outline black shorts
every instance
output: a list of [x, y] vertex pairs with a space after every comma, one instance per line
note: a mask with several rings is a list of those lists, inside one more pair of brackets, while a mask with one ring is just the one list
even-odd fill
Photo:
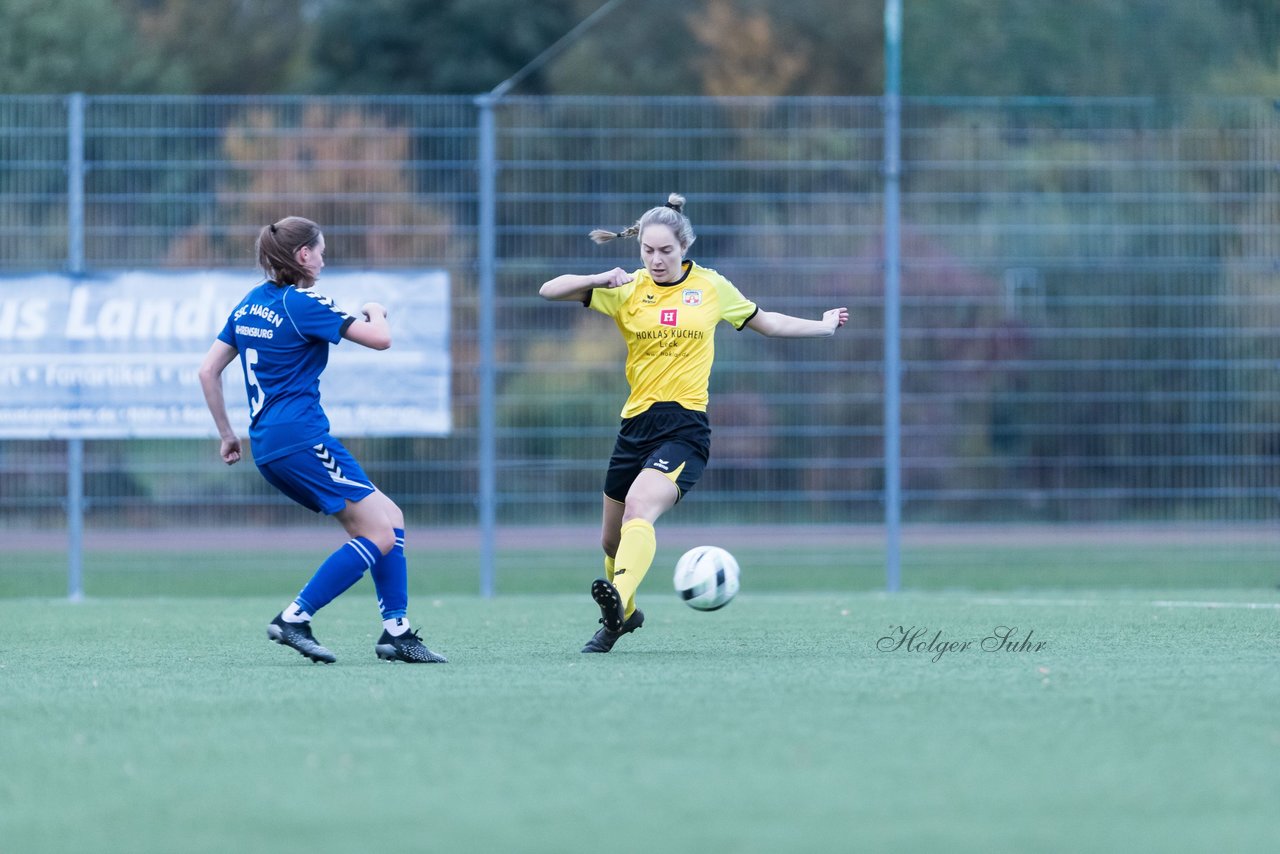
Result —
[[623, 419], [606, 475], [604, 494], [611, 499], [623, 504], [631, 484], [643, 469], [653, 469], [664, 474], [677, 486], [681, 497], [696, 484], [704, 470], [709, 457], [711, 431], [706, 413], [690, 410], [672, 402], [660, 402], [635, 417]]

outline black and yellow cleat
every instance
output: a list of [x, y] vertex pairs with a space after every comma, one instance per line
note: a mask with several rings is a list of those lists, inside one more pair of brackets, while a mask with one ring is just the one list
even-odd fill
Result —
[[607, 630], [620, 634], [624, 621], [624, 603], [616, 587], [606, 579], [599, 578], [592, 582], [591, 591], [592, 597], [601, 610], [601, 622]]
[[606, 653], [610, 652], [617, 640], [623, 635], [634, 631], [642, 626], [644, 622], [644, 614], [640, 609], [636, 609], [623, 623], [620, 631], [612, 632], [602, 627], [587, 643], [580, 652], [585, 653]]

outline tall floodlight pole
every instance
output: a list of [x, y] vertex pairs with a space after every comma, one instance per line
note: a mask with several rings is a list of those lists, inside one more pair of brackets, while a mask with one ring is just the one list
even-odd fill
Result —
[[901, 0], [885, 0], [885, 46], [886, 64], [884, 106], [884, 341], [884, 489], [886, 544], [886, 588], [893, 593], [900, 589], [901, 488], [901, 402], [900, 325], [901, 321], [900, 284], [901, 263], [900, 254], [901, 57], [902, 13]]
[[478, 508], [480, 531], [480, 593], [486, 599], [496, 592], [496, 571], [495, 567], [497, 512], [496, 469], [496, 338], [495, 321], [497, 253], [496, 235], [498, 154], [495, 109], [502, 98], [529, 75], [556, 57], [625, 0], [608, 0], [593, 13], [511, 76], [474, 101], [478, 110], [478, 299], [477, 315], [480, 356], [479, 370], [478, 459]]

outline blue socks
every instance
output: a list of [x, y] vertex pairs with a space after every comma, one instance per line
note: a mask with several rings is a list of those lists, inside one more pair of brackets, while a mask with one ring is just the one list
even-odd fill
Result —
[[407, 563], [404, 550], [405, 533], [403, 529], [398, 528], [394, 530], [395, 544], [390, 552], [382, 556], [371, 568], [371, 575], [373, 579], [380, 609], [384, 621], [406, 617], [408, 596], [407, 587]]
[[395, 528], [395, 544], [390, 552], [383, 556], [371, 541], [361, 536], [351, 539], [326, 559], [297, 597], [296, 603], [304, 612], [307, 619], [357, 582], [368, 569], [373, 579], [383, 621], [405, 620], [407, 612], [407, 563], [404, 550], [405, 530]]
[[[373, 542], [363, 537], [357, 537], [348, 541], [325, 560], [295, 600], [311, 616], [358, 581], [366, 570], [373, 568], [383, 556]], [[401, 566], [405, 565], [401, 548]]]

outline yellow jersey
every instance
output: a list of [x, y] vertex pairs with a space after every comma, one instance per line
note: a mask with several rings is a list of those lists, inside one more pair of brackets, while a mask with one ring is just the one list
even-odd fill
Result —
[[684, 260], [685, 274], [676, 282], [656, 283], [644, 267], [634, 272], [632, 282], [617, 288], [594, 288], [584, 304], [614, 319], [627, 345], [626, 375], [631, 391], [620, 415], [625, 419], [640, 414], [658, 402], [673, 401], [688, 409], [706, 412], [710, 374], [714, 356], [714, 333], [717, 322], [727, 321], [740, 331], [758, 311], [756, 304], [746, 299], [734, 285], [714, 270], [700, 267], [691, 260]]

